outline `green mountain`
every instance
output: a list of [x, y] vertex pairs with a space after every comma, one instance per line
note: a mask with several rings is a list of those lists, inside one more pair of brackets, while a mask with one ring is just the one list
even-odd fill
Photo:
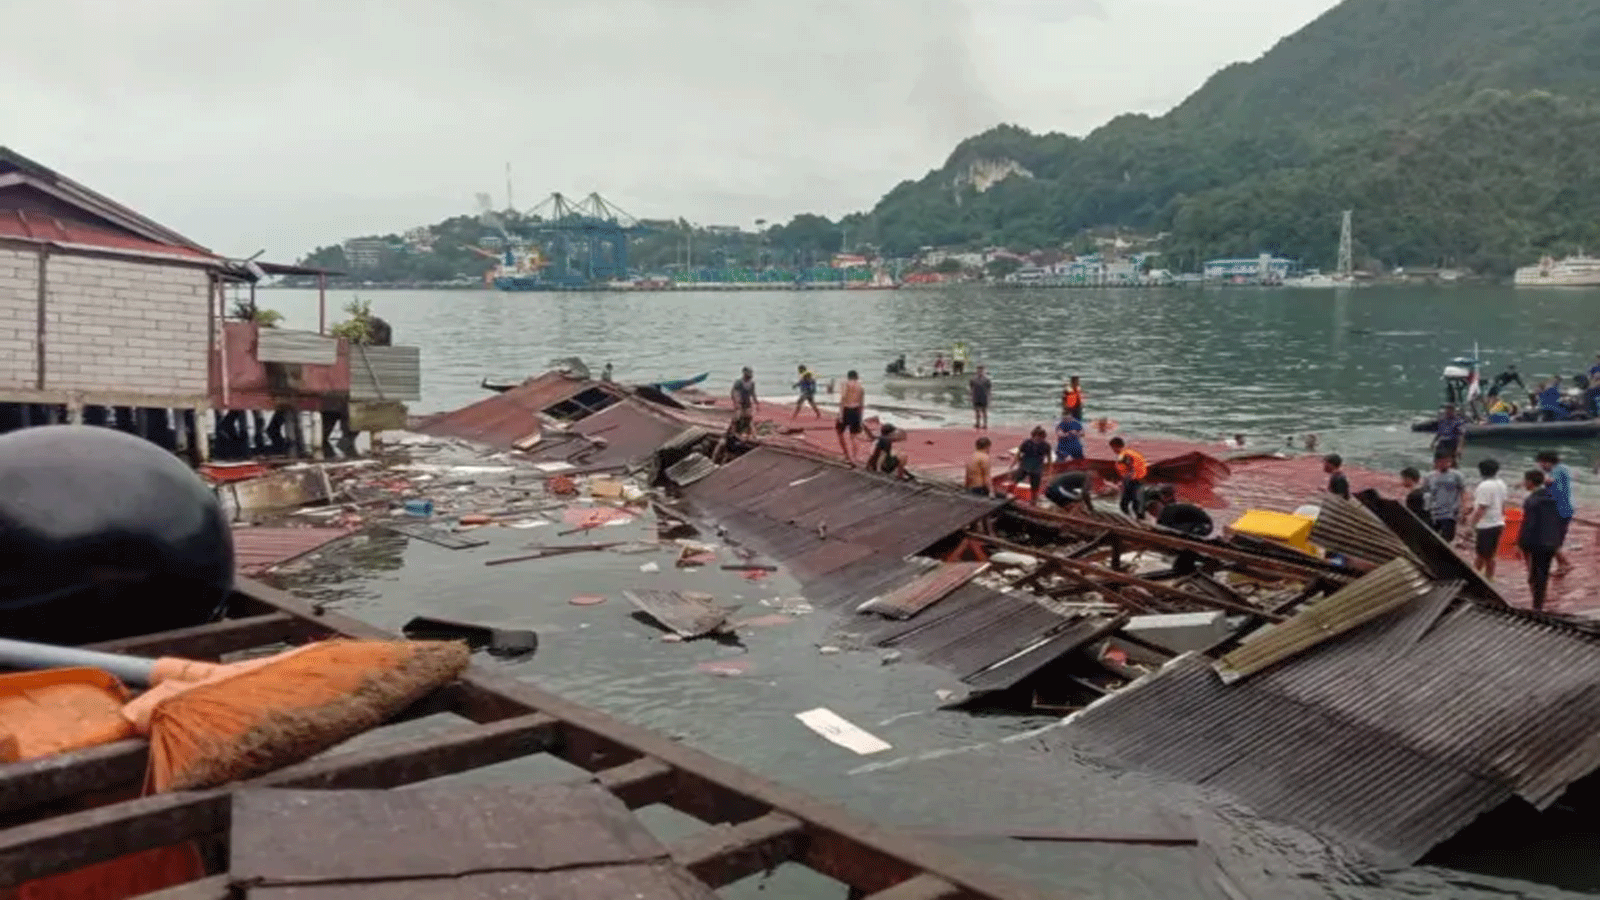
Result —
[[1166, 231], [1169, 254], [1188, 266], [1197, 258], [1271, 251], [1328, 267], [1336, 253], [1339, 210], [1355, 209], [1358, 259], [1390, 266], [1446, 263], [1501, 271], [1546, 249], [1566, 253], [1582, 243], [1600, 244], [1600, 142], [1600, 8], [1590, 0], [1346, 0], [1254, 61], [1227, 67], [1164, 117], [1122, 116], [1081, 139], [1003, 126], [962, 142], [940, 169], [892, 189], [868, 215], [861, 235], [898, 254], [928, 245], [997, 243], [1020, 248], [1061, 245], [1085, 228], [1110, 225]]

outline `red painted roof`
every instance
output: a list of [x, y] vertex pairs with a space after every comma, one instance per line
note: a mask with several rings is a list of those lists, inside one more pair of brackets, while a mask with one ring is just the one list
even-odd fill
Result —
[[289, 527], [253, 526], [233, 529], [233, 538], [236, 569], [243, 574], [253, 576], [261, 574], [272, 567], [302, 556], [351, 533], [351, 529], [322, 527]]
[[205, 261], [218, 261], [219, 257], [187, 247], [142, 239], [111, 230], [68, 221], [41, 213], [14, 209], [0, 209], [0, 238], [51, 244], [87, 246], [114, 252], [119, 251], [142, 255], [155, 255]]

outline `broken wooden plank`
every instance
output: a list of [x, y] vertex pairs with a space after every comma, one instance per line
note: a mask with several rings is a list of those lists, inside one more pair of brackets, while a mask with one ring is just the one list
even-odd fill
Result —
[[700, 637], [721, 629], [727, 623], [729, 611], [715, 605], [710, 595], [674, 591], [639, 589], [623, 591], [624, 596], [641, 611], [669, 630], [686, 639]]

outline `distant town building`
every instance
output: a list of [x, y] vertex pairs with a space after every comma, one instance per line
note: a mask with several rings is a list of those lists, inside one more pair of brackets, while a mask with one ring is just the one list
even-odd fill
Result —
[[431, 228], [423, 226], [410, 229], [402, 236], [406, 246], [413, 251], [421, 253], [432, 253], [434, 245], [434, 236]]
[[1265, 253], [1253, 258], [1218, 259], [1206, 261], [1202, 267], [1205, 280], [1220, 281], [1282, 281], [1296, 266], [1293, 260], [1275, 257]]
[[378, 268], [390, 249], [389, 243], [381, 239], [370, 238], [346, 240], [341, 246], [347, 263], [354, 270]]

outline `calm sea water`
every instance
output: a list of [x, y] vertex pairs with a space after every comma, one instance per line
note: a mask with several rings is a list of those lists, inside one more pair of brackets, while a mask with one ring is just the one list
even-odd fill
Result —
[[[876, 385], [885, 363], [901, 352], [914, 364], [963, 339], [995, 381], [994, 417], [1019, 423], [1048, 421], [1066, 375], [1083, 378], [1088, 416], [1110, 415], [1127, 429], [1209, 440], [1242, 431], [1258, 446], [1279, 445], [1291, 434], [1317, 433], [1321, 445], [1360, 465], [1389, 470], [1425, 457], [1426, 440], [1407, 431], [1410, 420], [1435, 410], [1442, 400], [1441, 370], [1449, 358], [1479, 350], [1492, 369], [1512, 362], [1529, 376], [1585, 372], [1600, 349], [1600, 291], [1475, 287], [1332, 290], [1207, 290], [1102, 291], [951, 289], [812, 293], [534, 294], [386, 291], [357, 292], [395, 327], [395, 341], [423, 347], [425, 397], [416, 411], [445, 410], [482, 397], [479, 380], [540, 372], [552, 357], [579, 355], [595, 369], [610, 361], [619, 379], [655, 380], [711, 372], [710, 389], [720, 392], [748, 364], [765, 396], [790, 396], [795, 366], [804, 362], [827, 378], [858, 368], [874, 399], [913, 404], [939, 398], [886, 396]], [[315, 292], [265, 291], [260, 302], [285, 314], [291, 327], [316, 327]], [[350, 292], [329, 292], [329, 322], [339, 321]], [[1587, 444], [1561, 448], [1585, 463], [1594, 456]], [[1499, 449], [1504, 458], [1529, 455], [1530, 447]]]
[[[1389, 470], [1425, 458], [1426, 436], [1407, 431], [1409, 420], [1438, 407], [1443, 363], [1478, 346], [1492, 367], [1515, 362], [1527, 376], [1584, 371], [1600, 347], [1600, 292], [1377, 288], [1349, 291], [1002, 291], [967, 289], [824, 293], [504, 294], [489, 292], [359, 292], [394, 327], [395, 341], [423, 348], [425, 397], [415, 411], [445, 410], [483, 397], [479, 380], [540, 372], [552, 357], [579, 355], [597, 369], [609, 360], [621, 380], [656, 380], [710, 372], [717, 392], [750, 364], [764, 393], [785, 396], [798, 362], [835, 377], [857, 367], [875, 400], [884, 362], [901, 352], [914, 361], [963, 339], [994, 374], [996, 421], [1045, 421], [1054, 411], [1064, 375], [1083, 377], [1089, 415], [1109, 415], [1130, 430], [1209, 440], [1241, 431], [1259, 446], [1281, 445], [1287, 435], [1313, 432], [1355, 464]], [[564, 599], [587, 590], [611, 593], [640, 581], [640, 557], [599, 553], [486, 569], [479, 558], [515, 554], [530, 532], [482, 531], [495, 545], [461, 552], [377, 534], [347, 545], [320, 571], [286, 583], [391, 629], [418, 613], [537, 628], [544, 637], [539, 655], [514, 670], [536, 683], [883, 820], [934, 833], [1072, 826], [1084, 808], [1130, 832], [1149, 831], [1145, 811], [1156, 806], [1195, 814], [1211, 846], [1251, 897], [1569, 897], [1554, 889], [1431, 868], [1379, 873], [1353, 863], [1306, 835], [1259, 821], [1186, 787], [1103, 770], [1025, 735], [1052, 720], [972, 716], [936, 710], [938, 689], [959, 687], [948, 675], [910, 663], [883, 665], [877, 653], [817, 654], [830, 629], [823, 613], [751, 632], [741, 648], [661, 643], [615, 599], [598, 607], [573, 607]], [[1085, 844], [1027, 845], [989, 839], [958, 842], [964, 852], [1050, 886], [1094, 897], [1188, 897], [1196, 875], [1186, 854], [1170, 849]], [[780, 579], [757, 587], [714, 571], [688, 576], [666, 562], [647, 586], [707, 590], [760, 616], [798, 588]], [[824, 742], [794, 722], [794, 712], [826, 705], [894, 745], [884, 757], [860, 758]], [[742, 883], [728, 897], [838, 898], [841, 890], [786, 870], [771, 884]], [[317, 327], [315, 293], [267, 290], [259, 302], [284, 314], [290, 327]], [[1544, 849], [1569, 885], [1600, 887], [1591, 853]], [[1471, 448], [1521, 468], [1537, 447]], [[719, 678], [694, 667], [731, 658], [751, 667], [739, 677]], [[1595, 447], [1565, 446], [1585, 482]], [[350, 293], [329, 294], [329, 322], [339, 321]], [[893, 402], [938, 408], [938, 398], [895, 397]], [[1515, 871], [1508, 861], [1484, 859], [1482, 871]]]

